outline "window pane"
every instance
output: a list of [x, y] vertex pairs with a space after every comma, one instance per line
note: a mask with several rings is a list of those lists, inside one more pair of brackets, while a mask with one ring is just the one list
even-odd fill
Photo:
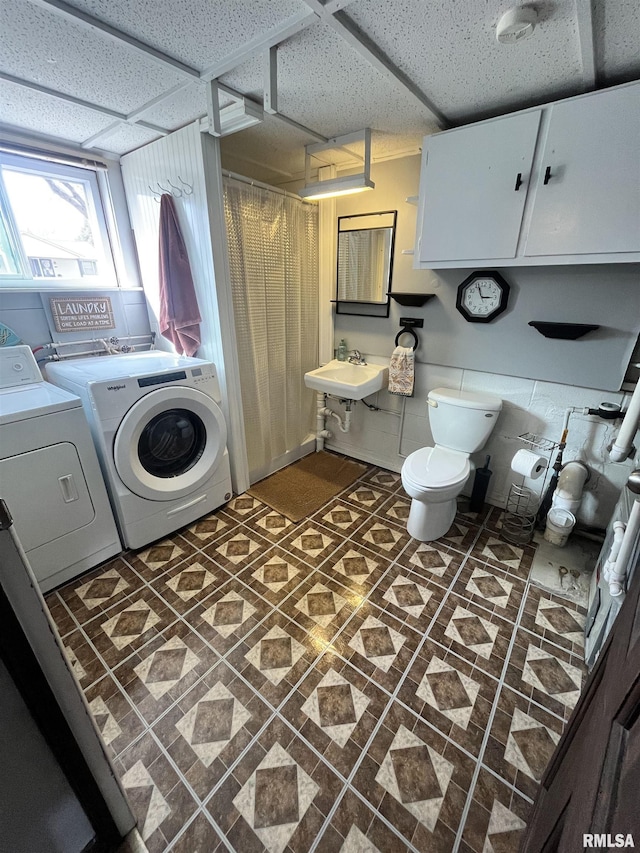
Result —
[[105, 274], [104, 255], [89, 186], [84, 181], [52, 174], [31, 172], [4, 166], [3, 173], [5, 187], [33, 278], [49, 280], [57, 278], [75, 279]]
[[9, 235], [9, 230], [2, 210], [0, 206], [0, 276], [10, 275], [11, 276], [17, 276], [21, 275], [21, 270], [17, 255], [11, 242]]

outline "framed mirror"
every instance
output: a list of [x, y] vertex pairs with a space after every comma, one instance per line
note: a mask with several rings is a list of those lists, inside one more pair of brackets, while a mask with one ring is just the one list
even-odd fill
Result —
[[336, 313], [389, 317], [389, 292], [391, 285], [397, 211], [380, 212], [338, 217]]

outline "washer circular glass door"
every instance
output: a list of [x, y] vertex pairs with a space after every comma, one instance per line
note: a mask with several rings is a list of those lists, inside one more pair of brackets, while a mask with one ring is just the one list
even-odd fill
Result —
[[226, 424], [221, 410], [209, 396], [193, 388], [172, 386], [149, 392], [129, 409], [117, 430], [114, 443], [114, 460], [117, 472], [125, 485], [138, 496], [153, 500], [171, 500], [189, 495], [210, 479], [219, 464], [225, 450], [227, 435]]

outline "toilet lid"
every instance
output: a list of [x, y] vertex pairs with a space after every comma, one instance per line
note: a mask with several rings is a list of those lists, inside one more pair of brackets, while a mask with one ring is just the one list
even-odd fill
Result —
[[405, 462], [405, 472], [416, 484], [432, 488], [444, 488], [467, 478], [470, 470], [469, 458], [462, 453], [439, 447], [434, 448], [426, 447], [411, 454]]

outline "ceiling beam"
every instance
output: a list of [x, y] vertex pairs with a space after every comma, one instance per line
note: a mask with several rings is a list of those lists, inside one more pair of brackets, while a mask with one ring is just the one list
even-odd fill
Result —
[[97, 132], [90, 137], [84, 140], [81, 144], [81, 148], [85, 149], [89, 149], [93, 147], [95, 142], [99, 139], [103, 139], [113, 134], [123, 126], [123, 123], [119, 121], [115, 121], [103, 129]]
[[315, 12], [304, 11], [291, 16], [264, 33], [260, 33], [227, 55], [222, 59], [204, 69], [200, 75], [200, 79], [205, 82], [218, 78], [254, 57], [263, 53], [318, 21], [319, 17]]
[[595, 52], [593, 22], [593, 11], [592, 0], [576, 0], [576, 11], [578, 35], [584, 84], [586, 90], [595, 89], [597, 81], [595, 61]]
[[354, 0], [327, 0], [324, 4], [324, 8], [328, 13], [332, 14], [343, 9]]
[[264, 111], [270, 114], [276, 114], [278, 110], [277, 64], [277, 58], [278, 46], [272, 46], [266, 52], [263, 58], [263, 71]]
[[184, 81], [169, 89], [127, 114], [127, 122], [134, 123], [138, 121], [143, 115], [156, 106], [178, 93], [194, 85], [192, 81]]
[[333, 13], [329, 12], [320, 0], [304, 0], [307, 6], [319, 15], [322, 21], [330, 27], [340, 36], [363, 58], [386, 77], [391, 79], [394, 83], [399, 84], [428, 111], [439, 128], [445, 129], [451, 125], [444, 115], [435, 105], [425, 93], [397, 66], [392, 61], [347, 14], [339, 9]]
[[[112, 118], [123, 123], [128, 123], [126, 115], [111, 109], [49, 88], [36, 83], [1, 72], [0, 73], [0, 79], [5, 81], [72, 104], [76, 105]], [[165, 129], [147, 122], [140, 121], [136, 123], [160, 135], [167, 135], [168, 131]]]
[[306, 126], [301, 124], [285, 115], [281, 113], [274, 113], [273, 117], [293, 128], [321, 142], [326, 142], [328, 138]]

